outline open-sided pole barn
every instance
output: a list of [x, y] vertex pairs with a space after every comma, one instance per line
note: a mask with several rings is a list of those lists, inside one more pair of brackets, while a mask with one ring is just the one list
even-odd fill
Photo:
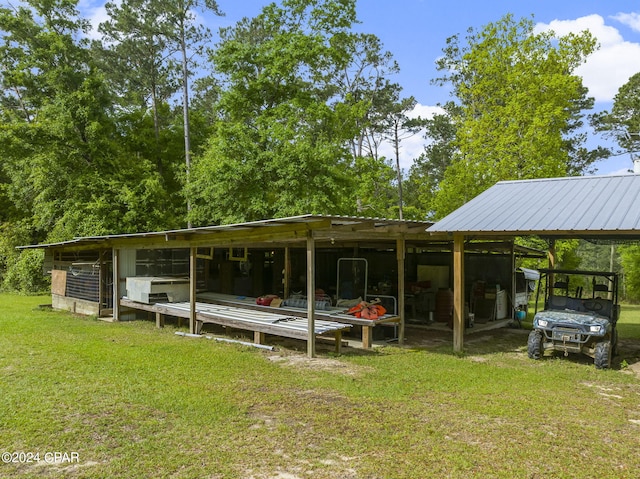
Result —
[[[314, 356], [316, 335], [334, 333], [337, 346], [343, 330], [351, 328], [361, 332], [363, 348], [371, 347], [374, 333], [388, 333], [393, 325], [394, 340], [402, 344], [406, 334], [406, 315], [409, 310], [413, 324], [428, 325], [435, 315], [435, 321], [449, 322], [456, 332], [464, 329], [464, 277], [451, 276], [452, 268], [459, 272], [467, 263], [468, 283], [472, 278], [488, 279], [487, 283], [511, 285], [514, 267], [514, 247], [511, 241], [463, 242], [446, 234], [434, 235], [426, 229], [432, 225], [427, 222], [316, 215], [301, 216], [177, 230], [78, 238], [62, 243], [27, 246], [46, 250], [46, 269], [52, 273], [52, 301], [54, 308], [122, 319], [130, 317], [133, 310], [154, 314], [160, 328], [166, 315], [188, 320], [190, 332], [196, 333], [207, 323], [253, 331], [255, 342], [262, 342], [266, 333], [307, 340], [308, 356]], [[373, 320], [346, 315], [346, 307], [336, 305], [337, 300], [359, 298], [370, 301], [378, 296], [386, 305], [388, 314]], [[279, 308], [256, 305], [256, 297], [273, 292], [285, 300]], [[316, 298], [320, 290], [331, 298], [332, 309], [324, 310], [321, 303], [305, 299]], [[78, 295], [76, 285], [98, 285], [86, 294]], [[452, 305], [456, 305], [456, 324], [451, 324]], [[446, 293], [452, 289], [456, 300], [450, 304]], [[506, 306], [502, 318], [511, 318]], [[292, 298], [295, 306], [283, 307]], [[303, 302], [296, 301], [295, 296], [303, 297]]]
[[[388, 276], [394, 273], [393, 283], [397, 285], [398, 306], [396, 313], [399, 325], [398, 341], [402, 342], [404, 335], [404, 253], [407, 241], [415, 249], [431, 237], [424, 231], [431, 223], [423, 222], [311, 215], [236, 224], [143, 233], [84, 237], [61, 243], [37, 246], [47, 249], [47, 267], [61, 278], [54, 280], [52, 292], [59, 302], [57, 306], [64, 307], [66, 270], [78, 266], [77, 258], [85, 255], [89, 264], [92, 252], [102, 255], [111, 254], [113, 300], [110, 308], [102, 296], [95, 302], [74, 298], [68, 309], [100, 315], [111, 312], [116, 321], [122, 317], [126, 287], [125, 280], [137, 274], [132, 264], [138, 251], [181, 250], [189, 251], [188, 258], [179, 258], [188, 263], [189, 328], [192, 333], [197, 329], [196, 297], [198, 286], [198, 260], [214, 251], [246, 251], [252, 248], [262, 251], [280, 249], [284, 252], [284, 277], [282, 285], [272, 285], [264, 293], [283, 285], [286, 295], [291, 287], [291, 257], [293, 252], [301, 250], [306, 258], [305, 284], [307, 298], [314, 298], [316, 290], [316, 257], [318, 248], [339, 248], [353, 252], [367, 248], [378, 251], [396, 251], [396, 264], [389, 267]], [[309, 356], [315, 356], [315, 301], [307, 301], [308, 334], [307, 339]], [[103, 270], [101, 284], [108, 282]], [[91, 303], [98, 303], [97, 311], [91, 309]], [[175, 269], [168, 272], [170, 277], [176, 273]]]
[[463, 283], [464, 245], [468, 239], [511, 239], [521, 236], [537, 236], [548, 240], [550, 247], [550, 266], [554, 261], [553, 244], [556, 239], [569, 239], [576, 238], [603, 242], [640, 241], [640, 175], [622, 175], [579, 177], [510, 181], [499, 182], [429, 228], [428, 231], [439, 237], [445, 235], [454, 238], [454, 285], [458, 291], [454, 298], [454, 351], [463, 351], [462, 313], [464, 305]]

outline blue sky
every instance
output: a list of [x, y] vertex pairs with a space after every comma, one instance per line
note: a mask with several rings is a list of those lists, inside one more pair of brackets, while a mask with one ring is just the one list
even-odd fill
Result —
[[[592, 96], [596, 98], [596, 110], [609, 109], [616, 91], [634, 74], [640, 71], [640, 1], [618, 0], [427, 0], [357, 0], [358, 19], [362, 22], [356, 27], [360, 31], [375, 34], [383, 41], [384, 49], [390, 51], [399, 64], [401, 72], [395, 79], [403, 88], [404, 96], [414, 96], [418, 102], [416, 113], [424, 116], [434, 111], [434, 107], [448, 99], [448, 91], [429, 82], [437, 76], [435, 61], [441, 54], [447, 38], [455, 34], [463, 37], [470, 26], [477, 29], [510, 13], [517, 19], [531, 16], [541, 30], [550, 28], [560, 35], [589, 29], [599, 41], [600, 47], [576, 73], [581, 75]], [[218, 0], [218, 5], [226, 16], [213, 18], [209, 26], [215, 32], [218, 27], [232, 25], [243, 17], [254, 17], [270, 0]], [[633, 167], [630, 158], [625, 155], [598, 163], [598, 174], [616, 173]], [[417, 136], [403, 143], [402, 164], [406, 169], [423, 148], [423, 141]], [[104, 2], [97, 0], [81, 0], [89, 17], [100, 18], [100, 8]], [[590, 139], [590, 144], [606, 143], [595, 136]]]

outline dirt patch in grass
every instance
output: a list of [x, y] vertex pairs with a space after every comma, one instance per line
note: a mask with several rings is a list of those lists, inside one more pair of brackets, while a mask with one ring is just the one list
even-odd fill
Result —
[[306, 355], [289, 351], [283, 351], [267, 356], [270, 361], [284, 366], [307, 370], [324, 371], [347, 376], [356, 377], [360, 376], [369, 372], [371, 368], [350, 363], [327, 357], [320, 357], [310, 358]]

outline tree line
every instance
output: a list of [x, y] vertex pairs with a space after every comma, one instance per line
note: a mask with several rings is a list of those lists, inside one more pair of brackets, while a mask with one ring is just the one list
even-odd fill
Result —
[[[215, 0], [126, 0], [106, 4], [106, 19], [99, 25], [97, 37], [79, 11], [77, 0], [29, 0], [0, 7], [1, 116], [0, 215], [0, 274], [5, 288], [37, 289], [38, 252], [15, 253], [15, 245], [61, 241], [80, 236], [157, 230], [245, 221], [309, 213], [356, 215], [436, 220], [500, 180], [577, 175], [590, 172], [595, 162], [614, 153], [604, 148], [587, 149], [586, 123], [616, 137], [622, 149], [632, 147], [624, 133], [638, 130], [623, 113], [633, 112], [637, 124], [638, 108], [618, 100], [611, 113], [590, 114], [594, 102], [575, 71], [598, 46], [589, 32], [558, 37], [551, 32], [535, 33], [533, 18], [514, 19], [510, 14], [479, 29], [449, 38], [436, 65], [441, 76], [430, 81], [452, 92], [450, 99], [433, 118], [413, 118], [410, 114], [416, 103], [393, 79], [400, 67], [376, 35], [356, 32], [356, 0], [286, 0], [266, 5], [256, 17], [243, 19], [213, 35], [201, 18], [224, 15]], [[428, 145], [407, 172], [399, 167], [401, 141], [420, 131]], [[382, 142], [392, 143], [394, 154], [389, 158], [380, 154]], [[636, 88], [628, 87], [624, 98], [638, 97]]]

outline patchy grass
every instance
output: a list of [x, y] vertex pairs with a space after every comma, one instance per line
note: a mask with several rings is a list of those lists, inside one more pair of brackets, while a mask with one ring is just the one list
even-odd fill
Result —
[[[138, 478], [142, 477], [290, 479], [323, 478], [574, 478], [592, 475], [602, 478], [635, 478], [640, 467], [640, 382], [634, 368], [640, 363], [640, 307], [624, 307], [620, 323], [621, 353], [613, 370], [597, 371], [587, 358], [556, 356], [533, 362], [526, 357], [526, 330], [505, 329], [466, 336], [464, 355], [451, 354], [451, 340], [377, 349], [370, 353], [347, 348], [339, 358], [325, 353], [312, 361], [294, 350], [281, 348], [277, 352], [176, 336], [174, 327], [157, 330], [152, 322], [108, 323], [36, 307], [49, 298], [0, 295], [0, 452], [40, 452], [41, 462], [0, 464], [0, 477]], [[77, 452], [78, 462], [45, 462], [45, 452]]]

